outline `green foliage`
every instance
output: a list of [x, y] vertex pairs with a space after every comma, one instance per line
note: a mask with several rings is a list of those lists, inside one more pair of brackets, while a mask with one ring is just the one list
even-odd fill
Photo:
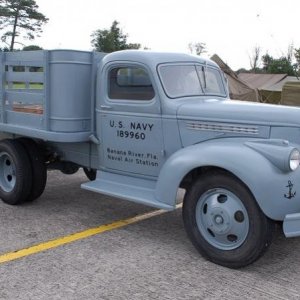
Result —
[[96, 51], [105, 52], [109, 53], [115, 51], [129, 49], [140, 49], [141, 45], [137, 43], [131, 44], [133, 43], [127, 43], [127, 39], [128, 35], [127, 34], [123, 34], [122, 30], [119, 28], [119, 23], [115, 20], [110, 28], [111, 29], [100, 29], [93, 32], [91, 36], [92, 38], [91, 44]]
[[274, 58], [267, 53], [263, 56], [262, 57], [263, 64], [263, 68], [266, 73], [275, 74], [287, 74], [294, 77], [295, 73], [294, 68], [291, 62], [291, 58], [283, 56], [277, 59]]
[[240, 68], [234, 72], [238, 74], [243, 73], [253, 73], [252, 70], [248, 70], [245, 68]]
[[21, 50], [26, 51], [31, 51], [42, 50], [44, 49], [39, 46], [35, 45], [31, 45], [23, 47], [23, 49]]
[[296, 49], [295, 47], [294, 52], [294, 54], [296, 61], [295, 67], [299, 75], [300, 71], [300, 48]]
[[1, 38], [2, 42], [6, 43], [9, 47], [10, 51], [14, 51], [14, 46], [16, 42], [16, 38], [21, 36], [30, 40], [34, 39], [36, 35], [37, 37], [42, 31], [42, 25], [48, 21], [48, 20], [42, 13], [38, 12], [38, 6], [35, 0], [0, 0], [0, 30], [6, 30]]
[[9, 52], [9, 49], [6, 47], [2, 47], [4, 48], [0, 48], [0, 52]]
[[296, 59], [298, 65], [300, 65], [300, 48], [296, 49], [295, 47], [294, 51], [294, 55]]

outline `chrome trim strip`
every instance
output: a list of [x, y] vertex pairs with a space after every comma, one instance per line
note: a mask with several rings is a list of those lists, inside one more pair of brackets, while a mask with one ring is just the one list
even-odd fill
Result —
[[259, 134], [259, 131], [257, 126], [251, 126], [236, 124], [215, 123], [206, 123], [194, 121], [187, 121], [186, 124], [187, 129], [201, 131], [214, 131], [230, 133], [251, 134], [255, 135]]

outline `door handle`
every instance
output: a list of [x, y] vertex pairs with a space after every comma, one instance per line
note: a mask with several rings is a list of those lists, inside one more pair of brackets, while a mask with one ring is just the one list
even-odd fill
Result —
[[104, 110], [110, 110], [113, 108], [111, 106], [107, 105], [100, 105], [100, 108]]

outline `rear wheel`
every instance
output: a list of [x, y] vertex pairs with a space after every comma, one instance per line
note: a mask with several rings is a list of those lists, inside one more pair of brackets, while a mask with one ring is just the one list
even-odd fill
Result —
[[187, 192], [183, 204], [183, 214], [184, 224], [188, 235], [194, 245], [201, 254], [208, 259], [218, 264], [232, 268], [237, 268], [245, 266], [255, 261], [264, 253], [271, 243], [274, 225], [274, 223], [266, 217], [260, 209], [252, 195], [246, 186], [236, 178], [224, 172], [211, 172], [198, 178]]
[[84, 167], [83, 169], [85, 174], [90, 181], [94, 181], [96, 178], [96, 174], [97, 174], [96, 170]]
[[13, 205], [19, 204], [26, 200], [30, 194], [32, 183], [32, 171], [28, 155], [21, 143], [16, 140], [2, 140], [0, 143], [0, 197], [5, 203]]
[[33, 201], [42, 195], [46, 185], [47, 179], [47, 169], [44, 157], [42, 152], [38, 146], [33, 140], [26, 138], [18, 138], [18, 142], [19, 140], [26, 150], [29, 158], [32, 170], [32, 184], [31, 188], [30, 193], [26, 201]]

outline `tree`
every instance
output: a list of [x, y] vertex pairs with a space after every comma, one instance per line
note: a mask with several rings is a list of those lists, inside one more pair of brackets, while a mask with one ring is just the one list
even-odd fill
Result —
[[0, 46], [0, 52], [9, 52], [9, 49], [6, 47], [1, 48]]
[[119, 22], [115, 21], [111, 25], [110, 29], [100, 29], [93, 32], [91, 36], [92, 38], [91, 44], [96, 51], [105, 52], [109, 53], [111, 52], [128, 49], [139, 49], [141, 48], [141, 44], [137, 43], [127, 43], [127, 39], [128, 35], [123, 33], [119, 26]]
[[39, 46], [35, 45], [31, 45], [23, 47], [23, 49], [21, 50], [26, 51], [33, 51], [42, 50], [44, 49]]
[[267, 52], [265, 55], [263, 55], [261, 59], [262, 59], [263, 65], [263, 70], [266, 72], [268, 72], [269, 67], [271, 64], [273, 60], [273, 56], [272, 58]]
[[300, 66], [300, 48], [296, 49], [294, 49], [294, 54], [297, 64], [299, 64]]
[[257, 46], [253, 48], [252, 56], [250, 58], [250, 62], [251, 70], [252, 72], [257, 73], [258, 69], [259, 69], [259, 65], [261, 49], [261, 48]]
[[[0, 0], [0, 30], [7, 29], [7, 31], [2, 35], [1, 40], [9, 46], [10, 51], [13, 51], [16, 42], [16, 38], [22, 35], [22, 37], [31, 40], [38, 36], [42, 31], [42, 25], [46, 23], [48, 20], [43, 14], [38, 11], [38, 6], [35, 0]], [[8, 41], [10, 38], [10, 44]]]
[[289, 44], [286, 57], [289, 62], [292, 63], [294, 52], [293, 54], [294, 50], [294, 46], [292, 42], [291, 44]]
[[296, 49], [295, 47], [294, 52], [294, 56], [296, 60], [296, 62], [295, 67], [299, 75], [300, 67], [300, 48]]
[[195, 43], [192, 43], [192, 42], [188, 44], [188, 48], [189, 48], [191, 54], [195, 54], [199, 56], [202, 56], [200, 55], [207, 52], [206, 48], [206, 44], [204, 43], [199, 42]]
[[275, 74], [287, 74], [291, 76], [295, 76], [295, 72], [293, 66], [291, 62], [291, 58], [283, 56], [277, 59], [274, 58], [267, 53], [266, 55], [262, 56], [262, 58], [264, 66], [264, 70], [266, 73]]

